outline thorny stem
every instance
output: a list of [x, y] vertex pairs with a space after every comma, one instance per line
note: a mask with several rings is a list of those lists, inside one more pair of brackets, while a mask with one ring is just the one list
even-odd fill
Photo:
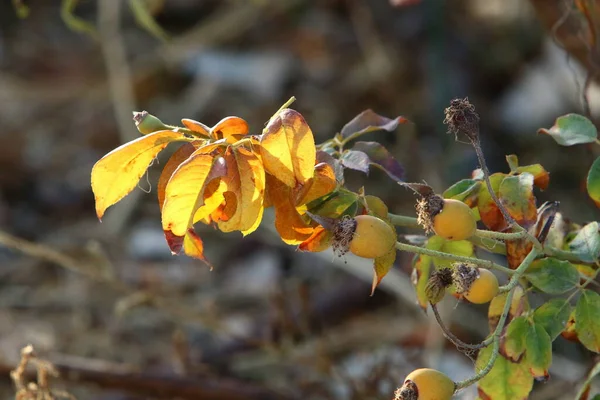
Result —
[[429, 249], [399, 242], [396, 242], [396, 249], [403, 251], [427, 255], [440, 258], [454, 260], [454, 261], [472, 263], [488, 269], [495, 269], [510, 275], [514, 274], [515, 271], [488, 260], [484, 260], [472, 257], [465, 257]]
[[461, 389], [469, 386], [480, 380], [490, 372], [494, 365], [499, 353], [500, 337], [509, 314], [512, 303], [512, 298], [514, 293], [514, 289], [517, 285], [520, 279], [533, 261], [540, 252], [535, 248], [533, 248], [523, 260], [519, 266], [515, 271], [507, 285], [503, 286], [501, 292], [508, 292], [503, 311], [497, 326], [493, 334], [490, 338], [493, 344], [492, 354], [486, 365], [476, 374], [474, 376], [462, 381], [456, 382], [455, 387], [457, 391]]

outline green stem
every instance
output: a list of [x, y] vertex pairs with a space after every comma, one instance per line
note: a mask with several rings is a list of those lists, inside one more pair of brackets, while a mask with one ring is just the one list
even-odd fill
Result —
[[512, 276], [508, 284], [503, 287], [503, 292], [508, 292], [502, 314], [492, 336], [483, 342], [493, 342], [493, 346], [492, 353], [488, 362], [479, 372], [472, 377], [455, 383], [455, 391], [469, 386], [480, 380], [490, 372], [499, 354], [500, 337], [509, 314], [512, 303], [512, 298], [514, 293], [514, 289], [529, 266], [538, 254], [537, 248], [533, 248], [523, 260]]
[[460, 256], [416, 246], [398, 242], [396, 242], [396, 249], [403, 251], [427, 255], [434, 257], [475, 264], [488, 269], [495, 269], [510, 275], [514, 274], [515, 271], [495, 263], [489, 260], [484, 260], [471, 257]]
[[393, 225], [407, 227], [420, 228], [420, 226], [417, 221], [417, 218], [400, 215], [389, 213], [388, 212], [388, 217], [390, 221]]

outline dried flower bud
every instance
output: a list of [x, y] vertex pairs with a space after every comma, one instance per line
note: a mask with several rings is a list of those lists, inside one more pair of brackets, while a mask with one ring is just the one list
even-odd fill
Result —
[[478, 278], [479, 274], [476, 266], [468, 263], [454, 263], [453, 266], [454, 266], [453, 279], [456, 286], [456, 292], [460, 294], [468, 292], [472, 285], [474, 281]]
[[471, 142], [479, 142], [479, 116], [475, 110], [474, 105], [469, 102], [468, 98], [460, 99], [452, 99], [449, 107], [445, 109], [445, 118], [443, 122], [448, 125], [449, 133], [453, 133], [457, 139], [458, 132], [466, 135]]
[[445, 294], [446, 288], [453, 284], [453, 273], [452, 269], [448, 268], [442, 268], [442, 269], [435, 271], [431, 276], [428, 281], [425, 289], [425, 293], [428, 300], [432, 305], [439, 303], [443, 298]]

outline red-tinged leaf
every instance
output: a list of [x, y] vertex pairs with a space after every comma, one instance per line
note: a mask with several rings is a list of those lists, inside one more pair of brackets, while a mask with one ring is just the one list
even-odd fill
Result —
[[377, 114], [369, 109], [362, 112], [344, 126], [341, 131], [341, 136], [345, 139], [354, 135], [358, 136], [366, 133], [380, 130], [384, 130], [390, 132], [394, 131], [399, 125], [409, 122], [406, 118], [399, 116], [394, 119], [390, 119]]
[[566, 325], [564, 329], [561, 333], [561, 336], [568, 341], [577, 342], [579, 341], [577, 335], [576, 328], [576, 324], [575, 317], [576, 311], [577, 310], [573, 309], [567, 321]]
[[184, 126], [190, 130], [203, 136], [209, 137], [210, 135], [210, 128], [200, 122], [190, 119], [182, 119], [181, 121]]
[[533, 191], [533, 175], [528, 173], [524, 173], [517, 176], [508, 176], [500, 183], [498, 196], [500, 200], [504, 205], [509, 213], [515, 220], [518, 224], [527, 229], [537, 222], [537, 213], [536, 200]]
[[368, 156], [364, 152], [355, 150], [345, 150], [341, 158], [341, 162], [344, 167], [360, 171], [364, 173], [368, 174], [369, 170], [369, 166], [370, 160]]
[[526, 358], [526, 362], [529, 366], [530, 371], [533, 377], [537, 380], [546, 381], [549, 377], [548, 370], [552, 361], [552, 340], [548, 334], [541, 325], [533, 323], [529, 325], [528, 333], [525, 336]]
[[201, 260], [209, 266], [212, 271], [213, 267], [204, 255], [204, 245], [201, 239], [194, 230], [195, 229], [191, 228], [186, 232], [183, 243], [183, 247], [184, 251], [187, 256]]
[[239, 140], [249, 132], [249, 128], [246, 121], [238, 117], [231, 116], [225, 118], [220, 121], [214, 126], [210, 129], [210, 136], [217, 140], [222, 139], [227, 139], [228, 143], [233, 143]]
[[[261, 221], [264, 209], [263, 205], [265, 186], [265, 171], [259, 158], [252, 152], [242, 147], [238, 147], [234, 149], [228, 148], [224, 156], [227, 164], [227, 173], [222, 179], [227, 185], [227, 193], [234, 193], [236, 200], [236, 208], [227, 221], [222, 220], [218, 222], [219, 229], [223, 232], [239, 231], [246, 235], [256, 230]], [[227, 197], [225, 202], [228, 203]]]
[[310, 237], [314, 230], [299, 214], [294, 204], [293, 193], [291, 188], [268, 173], [266, 179], [270, 199], [275, 209], [275, 226], [282, 240], [286, 243], [292, 245], [296, 245], [302, 243]]
[[370, 165], [373, 165], [381, 169], [388, 174], [388, 176], [397, 182], [403, 182], [404, 169], [392, 155], [388, 151], [384, 146], [376, 142], [358, 142], [353, 146], [353, 150], [363, 152], [369, 157]]
[[168, 131], [157, 131], [122, 145], [104, 156], [93, 166], [91, 174], [91, 184], [95, 197], [97, 217], [101, 219], [107, 208], [116, 203], [128, 194], [134, 189], [154, 158], [170, 143], [176, 141], [192, 141], [197, 139], [187, 137], [180, 132]]
[[565, 146], [569, 146], [577, 144], [592, 143], [596, 141], [598, 135], [597, 130], [593, 123], [587, 118], [581, 115], [575, 114], [567, 114], [556, 119], [555, 124], [549, 129], [539, 129], [538, 133], [546, 134], [550, 136], [560, 145]]
[[534, 179], [534, 185], [538, 187], [538, 188], [542, 190], [546, 190], [549, 184], [550, 177], [549, 176], [549, 172], [540, 164], [532, 164], [534, 165], [522, 166], [517, 168], [516, 172], [521, 173], [519, 174], [525, 173], [529, 173], [533, 175]]
[[170, 231], [176, 236], [184, 236], [188, 229], [193, 223], [193, 218], [197, 209], [203, 205], [204, 197], [204, 190], [207, 183], [214, 178], [224, 175], [227, 168], [223, 157], [210, 154], [205, 154], [202, 148], [197, 150], [175, 170], [167, 184], [165, 191], [165, 201], [162, 210], [162, 223], [164, 231]]
[[296, 193], [296, 206], [298, 206], [309, 203], [330, 193], [337, 188], [337, 182], [332, 168], [327, 163], [320, 163], [315, 166], [313, 177], [304, 185], [297, 187], [300, 188], [293, 191]]
[[581, 295], [577, 302], [575, 310], [575, 329], [578, 339], [587, 349], [596, 353], [600, 353], [600, 294], [588, 289], [581, 291]]
[[597, 207], [600, 207], [600, 157], [598, 157], [593, 163], [589, 170], [586, 182], [586, 186], [588, 194], [592, 200], [593, 200]]
[[531, 250], [533, 246], [531, 242], [527, 238], [521, 239], [506, 241], [506, 252], [508, 267], [514, 270], [520, 265], [524, 258], [528, 255]]
[[181, 147], [174, 152], [164, 166], [158, 181], [157, 188], [159, 207], [162, 210], [165, 198], [165, 191], [167, 184], [173, 173], [179, 165], [189, 158], [196, 149], [191, 143], [184, 143]]
[[[490, 230], [497, 231], [503, 230], [506, 226], [506, 222], [505, 222], [501, 212], [492, 198], [485, 183], [482, 183], [479, 192], [477, 204], [481, 220]], [[491, 185], [495, 193], [498, 194], [499, 187], [507, 175], [503, 173], [495, 173], [490, 176]]]
[[313, 175], [313, 171], [316, 159], [316, 150], [312, 131], [300, 113], [291, 109], [283, 109], [276, 115], [272, 117], [265, 129], [260, 141], [260, 147], [263, 164], [266, 171], [288, 186], [293, 188], [298, 184], [305, 184]]
[[[533, 378], [529, 371], [527, 363], [516, 363], [512, 362], [499, 354], [490, 372], [478, 382], [478, 392], [480, 399], [491, 400], [526, 400], [533, 387]], [[492, 345], [480, 350], [477, 359], [475, 369], [479, 372], [488, 362], [492, 353]]]
[[170, 249], [172, 254], [175, 255], [179, 254], [183, 248], [184, 236], [185, 235], [179, 236], [174, 234], [169, 230], [165, 231], [164, 230], [165, 238]]
[[374, 272], [371, 295], [373, 295], [376, 288], [385, 276], [390, 271], [394, 264], [396, 257], [396, 249], [394, 248], [384, 255], [380, 257], [374, 259], [374, 265], [373, 263]]
[[331, 246], [332, 232], [323, 228], [322, 226], [317, 226], [311, 236], [299, 245], [298, 248], [300, 251], [315, 252], [319, 252], [323, 251], [327, 249]]

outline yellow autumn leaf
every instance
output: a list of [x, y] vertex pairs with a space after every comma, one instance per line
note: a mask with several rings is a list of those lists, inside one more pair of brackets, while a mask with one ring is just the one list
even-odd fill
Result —
[[222, 139], [226, 139], [230, 143], [234, 143], [244, 136], [249, 133], [249, 128], [247, 122], [241, 118], [233, 116], [231, 116], [223, 119], [210, 129], [210, 136], [217, 140]]
[[179, 165], [189, 158], [196, 149], [191, 143], [184, 143], [181, 147], [174, 152], [164, 166], [158, 181], [157, 188], [158, 199], [159, 205], [159, 209], [162, 210], [165, 198], [165, 191], [167, 184], [173, 173]]
[[320, 163], [314, 166], [314, 174], [305, 185], [303, 185], [296, 195], [296, 205], [301, 205], [306, 204], [331, 192], [337, 187], [337, 183], [334, 172], [330, 165], [324, 163]]
[[128, 194], [134, 189], [154, 158], [170, 143], [176, 141], [192, 141], [196, 138], [190, 138], [179, 132], [165, 130], [152, 133], [122, 145], [105, 155], [93, 166], [91, 174], [91, 184], [95, 199], [97, 216], [101, 220], [107, 208], [116, 203]]
[[169, 231], [176, 236], [184, 236], [187, 229], [191, 227], [196, 210], [203, 205], [204, 199], [203, 195], [206, 184], [211, 180], [225, 173], [225, 162], [222, 156], [206, 153], [202, 147], [196, 151], [174, 171], [166, 186], [165, 193], [165, 201], [162, 208], [162, 225], [165, 232]]
[[225, 200], [224, 194], [227, 190], [227, 184], [220, 178], [215, 178], [206, 185], [204, 192], [204, 200], [203, 205], [196, 210], [193, 220], [194, 224], [198, 222], [209, 222], [208, 217], [219, 208]]
[[316, 149], [312, 131], [300, 113], [291, 109], [283, 109], [270, 120], [261, 137], [261, 144], [260, 148], [265, 170], [290, 187], [295, 187], [297, 183], [304, 184], [312, 177], [316, 158]]
[[203, 136], [210, 136], [210, 128], [200, 122], [190, 119], [185, 118], [187, 119], [182, 119], [181, 121], [184, 126], [190, 130]]
[[[254, 231], [260, 223], [264, 209], [263, 205], [265, 185], [265, 171], [259, 158], [251, 151], [242, 147], [233, 148], [229, 147], [224, 155], [228, 173], [221, 179], [227, 184], [227, 190], [224, 194], [228, 219], [218, 221], [218, 227], [222, 232], [241, 231], [244, 236]], [[235, 212], [231, 205], [235, 201]]]
[[186, 232], [184, 239], [183, 244], [184, 253], [190, 257], [198, 259], [206, 263], [210, 267], [211, 271], [213, 268], [212, 264], [208, 261], [204, 255], [204, 245], [201, 239], [194, 230], [195, 229], [191, 228]]
[[286, 243], [292, 245], [301, 244], [310, 237], [314, 230], [306, 221], [304, 221], [294, 205], [293, 193], [291, 188], [268, 173], [266, 177], [270, 200], [275, 208], [275, 226], [282, 240]]

